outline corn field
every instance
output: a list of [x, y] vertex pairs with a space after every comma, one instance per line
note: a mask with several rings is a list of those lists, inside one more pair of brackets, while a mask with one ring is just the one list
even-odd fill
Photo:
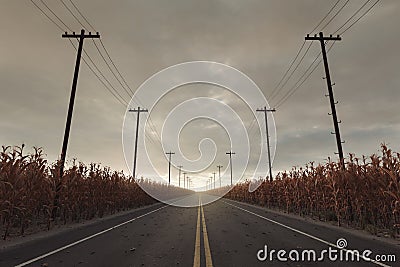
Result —
[[44, 159], [42, 148], [34, 148], [33, 153], [24, 155], [24, 144], [20, 147], [3, 147], [0, 156], [0, 228], [3, 239], [15, 235], [24, 235], [27, 228], [31, 227], [43, 229], [49, 229], [56, 224], [65, 224], [94, 218], [157, 202], [141, 189], [138, 183], [143, 183], [148, 187], [152, 187], [167, 195], [175, 196], [187, 193], [180, 189], [146, 180], [135, 181], [121, 172], [116, 172], [96, 164], [85, 165], [74, 161], [71, 167], [66, 169], [62, 178], [59, 177], [60, 169], [58, 163], [50, 164]]
[[316, 219], [327, 221], [334, 221], [339, 225], [345, 225], [367, 230], [374, 234], [381, 230], [385, 230], [393, 237], [399, 236], [400, 220], [400, 153], [394, 153], [384, 145], [381, 145], [381, 156], [375, 155], [368, 157], [357, 158], [351, 153], [345, 164], [345, 169], [341, 168], [340, 164], [329, 159], [327, 163], [317, 165], [310, 163], [303, 168], [294, 168], [290, 171], [279, 173], [273, 181], [264, 181], [256, 191], [249, 193], [249, 182], [244, 182], [235, 186], [225, 197], [235, 200], [255, 204], [304, 216], [310, 216]]

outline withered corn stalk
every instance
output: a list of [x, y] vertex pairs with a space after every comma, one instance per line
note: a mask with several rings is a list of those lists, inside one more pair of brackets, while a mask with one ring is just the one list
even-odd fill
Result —
[[[8, 237], [12, 229], [13, 235], [19, 234], [23, 235], [27, 227], [35, 226], [49, 229], [53, 225], [57, 223], [79, 222], [81, 220], [86, 220], [157, 202], [153, 198], [146, 194], [135, 181], [121, 172], [112, 171], [108, 168], [101, 167], [97, 164], [85, 165], [74, 161], [71, 167], [67, 168], [60, 182], [59, 163], [49, 164], [44, 158], [42, 148], [35, 148], [32, 154], [23, 155], [24, 146], [18, 147], [3, 147], [0, 156], [0, 229], [4, 240]], [[171, 195], [187, 194], [185, 190], [146, 180], [140, 180], [140, 182]], [[56, 185], [61, 182], [55, 220], [53, 216], [54, 206], [54, 200], [56, 193]]]
[[325, 164], [316, 165], [312, 163], [308, 164], [303, 168], [294, 168], [288, 172], [279, 173], [273, 181], [264, 181], [258, 189], [252, 193], [248, 192], [249, 182], [245, 182], [237, 185], [225, 196], [229, 198], [301, 215], [307, 215], [321, 220], [336, 221], [338, 225], [346, 225], [371, 231], [375, 233], [379, 230], [385, 230], [393, 236], [399, 236], [400, 220], [400, 154], [392, 152], [384, 143], [381, 147], [381, 156], [373, 155], [368, 158], [363, 156], [360, 160], [351, 153], [347, 159], [345, 171], [341, 169], [339, 163], [330, 160]]

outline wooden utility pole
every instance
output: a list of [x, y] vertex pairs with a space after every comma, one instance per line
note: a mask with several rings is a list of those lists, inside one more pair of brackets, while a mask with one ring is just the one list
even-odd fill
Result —
[[222, 165], [218, 165], [217, 167], [219, 171], [219, 175], [220, 187], [222, 187], [221, 174], [221, 169], [223, 166]]
[[60, 165], [60, 177], [62, 177], [65, 163], [66, 155], [69, 139], [71, 124], [73, 111], [77, 86], [79, 71], [84, 40], [86, 38], [100, 38], [99, 33], [94, 34], [88, 33], [90, 34], [85, 34], [85, 30], [82, 29], [80, 34], [76, 34], [74, 31], [71, 35], [66, 32], [62, 36], [62, 38], [70, 38], [79, 39], [79, 43], [78, 47], [75, 67], [70, 98], [65, 130], [62, 148]]
[[62, 38], [70, 38], [79, 39], [79, 43], [78, 47], [73, 79], [71, 92], [70, 97], [65, 129], [62, 147], [60, 163], [60, 167], [59, 174], [60, 178], [56, 185], [56, 190], [53, 205], [52, 214], [52, 218], [55, 219], [57, 210], [59, 205], [59, 199], [60, 195], [59, 193], [61, 189], [65, 162], [70, 132], [72, 118], [77, 86], [79, 71], [84, 40], [86, 38], [101, 38], [98, 32], [92, 35], [90, 31], [89, 34], [85, 34], [85, 30], [83, 28], [80, 34], [73, 33], [69, 35], [66, 31], [62, 36]]
[[181, 169], [182, 171], [183, 166], [178, 166], [179, 170], [179, 179], [178, 186], [180, 187], [181, 173]]
[[325, 45], [327, 41], [340, 41], [342, 37], [338, 36], [324, 36], [320, 31], [319, 36], [315, 35], [313, 37], [308, 35], [304, 39], [313, 41], [315, 40], [320, 42], [322, 53], [327, 84], [331, 108], [335, 132], [334, 133], [336, 136], [336, 140], [338, 151], [339, 158], [343, 169], [344, 167], [344, 159], [341, 139], [339, 127], [339, 123], [337, 118], [336, 107], [337, 102], [335, 102], [333, 92], [331, 79], [328, 62], [326, 49]]
[[216, 186], [215, 181], [215, 177], [216, 173], [214, 172], [213, 172], [214, 186], [214, 190]]
[[170, 151], [170, 152], [165, 153], [168, 155], [169, 155], [169, 183], [170, 185], [171, 177], [171, 156], [175, 154], [175, 153]]
[[231, 151], [230, 152], [226, 152], [227, 155], [229, 155], [230, 165], [230, 173], [231, 183], [231, 187], [233, 184], [233, 180], [232, 176], [233, 178], [232, 163], [232, 155], [233, 155], [236, 153]]
[[136, 109], [129, 109], [129, 112], [136, 112], [137, 114], [136, 132], [135, 144], [134, 159], [132, 175], [133, 179], [137, 178], [136, 177], [136, 169], [137, 155], [138, 137], [139, 123], [140, 113], [148, 112], [148, 110], [146, 109], [142, 109], [139, 107]]
[[268, 122], [268, 112], [274, 112], [277, 110], [273, 109], [267, 109], [264, 105], [264, 108], [255, 110], [258, 112], [263, 112], [265, 116], [266, 133], [267, 145], [268, 159], [269, 169], [269, 173], [270, 181], [272, 182], [273, 179], [272, 174], [272, 167], [270, 151], [269, 131]]

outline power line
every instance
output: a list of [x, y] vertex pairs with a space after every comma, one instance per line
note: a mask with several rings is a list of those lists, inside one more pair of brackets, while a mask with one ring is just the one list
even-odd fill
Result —
[[367, 0], [354, 14], [353, 12], [353, 15], [346, 20], [345, 23], [344, 23], [332, 34], [335, 34], [341, 30], [346, 24], [360, 12], [371, 0]]
[[[283, 89], [284, 87], [294, 74], [295, 72], [303, 61], [305, 57], [308, 53], [311, 47], [312, 43], [310, 43], [310, 44], [307, 48], [307, 49], [296, 66], [292, 71], [290, 75], [289, 75], [285, 81], [281, 86], [280, 89]], [[272, 95], [271, 100], [275, 97], [273, 96]]]
[[337, 1], [331, 8], [328, 12], [320, 21], [310, 32], [311, 33], [315, 31], [322, 23], [331, 13], [341, 0], [337, 0]]
[[134, 94], [132, 89], [130, 87], [126, 81], [123, 76], [118, 69], [116, 65], [112, 59], [108, 51], [103, 43], [101, 39], [100, 38], [100, 42], [103, 48], [106, 53], [106, 54], [114, 67], [124, 83], [128, 88], [132, 94], [132, 95]]
[[366, 15], [370, 12], [369, 11], [373, 9], [380, 0], [376, 0], [376, 2], [369, 8], [356, 20], [349, 26], [343, 31], [339, 34], [341, 35], [348, 31], [351, 28]]
[[[312, 63], [295, 84], [288, 92], [288, 93], [277, 102], [276, 108], [279, 108], [282, 104], [286, 102], [288, 98], [294, 94], [304, 83], [311, 75], [322, 61], [322, 59], [318, 62], [307, 76], [306, 75], [306, 74], [312, 67], [312, 66], [320, 56], [321, 52], [319, 52], [319, 53]], [[351, 28], [359, 21], [365, 16], [377, 5], [380, 0], [376, 0], [365, 12], [339, 34], [341, 35], [347, 31]], [[371, 0], [367, 0], [349, 19], [334, 32], [335, 34], [338, 32], [368, 4]], [[327, 52], [330, 52], [335, 43], [334, 41], [328, 49]], [[301, 80], [305, 75], [306, 77], [302, 82]]]
[[48, 17], [47, 13], [44, 12], [43, 9], [42, 9], [32, 0], [30, 0], [35, 7], [41, 11], [41, 13], [45, 15], [56, 27], [62, 31], [66, 30], [64, 29], [49, 16]]
[[[51, 10], [53, 9], [50, 9], [48, 5], [42, 0], [40, 0], [43, 5], [59, 20], [69, 31], [73, 31], [63, 22], [64, 21], [59, 18], [61, 17], [59, 17], [55, 14], [56, 13]], [[30, 1], [36, 5], [34, 6], [37, 6], [32, 0]]]
[[[128, 95], [136, 104], [140, 105], [145, 106], [140, 99], [136, 96], [134, 96], [134, 92], [133, 91], [122, 74], [121, 73], [101, 39], [100, 38], [100, 43], [108, 58], [111, 63], [118, 74], [120, 78], [120, 80], [117, 76], [107, 61], [103, 54], [100, 50], [95, 41], [94, 40], [94, 44], [97, 50], [110, 71], [121, 86]], [[160, 144], [162, 147], [162, 140], [151, 118], [151, 116], [149, 113], [148, 120], [150, 128], [154, 131], [156, 135], [156, 139]], [[95, 30], [94, 26], [93, 26], [79, 9], [77, 5], [76, 5], [70, 0], [71, 3], [77, 11], [90, 27]], [[69, 11], [79, 23], [83, 26], [79, 19], [76, 17], [70, 9], [68, 9]], [[125, 86], [121, 83], [121, 79], [125, 85]], [[125, 88], [128, 88], [131, 94], [129, 94], [128, 90]], [[65, 7], [65, 2], [64, 5]]]
[[75, 19], [83, 28], [84, 29], [86, 30], [86, 28], [81, 22], [75, 15], [71, 10], [65, 3], [63, 0], [60, 0], [60, 1], [62, 4]]
[[102, 72], [94, 62], [85, 49], [83, 50], [86, 56], [93, 65], [97, 71], [98, 71], [101, 76], [114, 91], [122, 100], [125, 104], [126, 105], [128, 105], [128, 103], [119, 93], [116, 89], [111, 83], [105, 76]]
[[286, 92], [286, 94], [279, 99], [276, 104], [275, 107], [279, 107], [277, 106], [281, 104], [279, 103], [288, 96], [293, 88], [297, 86], [306, 75], [309, 70], [311, 69], [314, 64], [318, 59], [321, 54], [321, 52], [318, 52], [318, 53], [315, 57], [311, 64], [309, 66], [303, 73], [299, 78], [295, 84]]
[[92, 25], [80, 11], [77, 7], [72, 0], [69, 0], [72, 5], [77, 11], [80, 15], [85, 21], [93, 30], [95, 32], [97, 32], [95, 28]]
[[[134, 93], [119, 70], [107, 49], [101, 39], [100, 38], [100, 43], [108, 58], [118, 74], [120, 78], [123, 82], [125, 85], [124, 86], [116, 76], [116, 75], [111, 69], [105, 58], [101, 52], [97, 45], [96, 46], [97, 49], [113, 74], [114, 76], [120, 84], [124, 89], [126, 91], [128, 90], [126, 90], [125, 86], [128, 88], [131, 94], [131, 96], [128, 92], [128, 94], [131, 98]], [[72, 0], [70, 0], [71, 3], [77, 11], [89, 26], [94, 30], [95, 30], [95, 28], [84, 15], [80, 10], [77, 5], [74, 4]], [[78, 22], [82, 25], [81, 21], [70, 11], [71, 14], [76, 18]], [[144, 104], [139, 102], [138, 100], [137, 104], [143, 105]]]
[[[117, 77], [116, 75], [102, 53], [94, 40], [93, 39], [95, 47], [103, 60], [108, 68], [112, 74], [128, 95], [128, 97], [132, 97], [130, 95]], [[87, 53], [88, 52], [84, 51], [87, 56], [92, 63], [99, 72], [100, 74], [109, 85], [116, 93], [121, 99], [124, 99], [118, 92], [115, 88], [111, 83], [99, 69]], [[84, 28], [86, 28], [81, 21], [74, 13], [65, 3], [63, 0], [60, 0], [60, 1], [68, 11], [80, 25]], [[79, 10], [77, 6], [73, 4], [72, 0], [71, 2], [74, 7], [78, 12], [90, 26], [94, 29], [94, 28], [83, 15]], [[123, 101], [127, 103], [125, 100]]]
[[[284, 84], [282, 87], [281, 84], [285, 79], [290, 70], [301, 53], [305, 45], [305, 41], [304, 40], [301, 46], [296, 55], [292, 61], [288, 69], [287, 69], [282, 77], [279, 82], [273, 90], [270, 96], [271, 99], [276, 97], [283, 88]], [[316, 30], [322, 23], [333, 11], [341, 0], [338, 0], [331, 8], [325, 16], [319, 21], [312, 31]], [[348, 3], [349, 0], [347, 0], [347, 1], [336, 13], [331, 20], [326, 23], [324, 27], [331, 23], [334, 18], [339, 14]], [[297, 70], [307, 54], [311, 46], [311, 43], [310, 45], [299, 62], [298, 63], [295, 68]], [[285, 85], [288, 82], [293, 75], [295, 71], [294, 69], [288, 79], [286, 79]]]
[[[86, 57], [82, 57], [82, 59], [88, 68], [103, 85], [123, 106], [127, 106], [127, 103], [121, 96], [122, 100], [118, 98], [116, 94], [109, 88], [95, 71], [90, 65], [85, 58]], [[61, 26], [57, 23], [41, 8], [32, 0], [31, 1], [33, 5], [45, 16], [59, 29], [62, 31], [64, 31]], [[55, 13], [43, 0], [41, 0], [41, 1], [50, 12], [67, 28], [70, 29]], [[97, 66], [90, 57], [85, 50], [83, 50], [85, 54], [88, 58], [99, 72], [104, 78], [104, 76], [101, 72]], [[69, 39], [68, 39], [75, 50], [77, 50], [77, 49], [73, 42]]]
[[306, 41], [303, 41], [303, 42], [295, 57], [292, 61], [289, 67], [284, 74], [281, 79], [278, 83], [274, 89], [271, 93], [270, 98], [272, 98], [284, 79], [297, 59], [305, 45]]
[[[287, 98], [282, 98], [276, 106], [276, 108], [278, 108], [284, 104], [303, 84], [307, 81], [317, 68], [320, 64], [322, 61], [322, 59], [320, 59], [316, 65], [312, 68], [312, 67], [317, 60], [321, 54], [321, 52], [320, 52], [304, 73], [300, 79], [298, 81], [289, 91], [290, 93], [285, 97]], [[329, 53], [335, 43], [335, 40], [328, 49], [327, 52]], [[311, 72], [308, 73], [308, 75], [306, 75], [307, 73], [311, 68]], [[305, 75], [305, 77], [301, 82], [301, 80]]]
[[[89, 69], [95, 76], [103, 85], [114, 97], [122, 106], [126, 107], [127, 105], [128, 104], [124, 101], [118, 98], [115, 94], [104, 82], [98, 75], [86, 60], [85, 57], [82, 57], [82, 61], [83, 60], [85, 64]], [[69, 40], [71, 44], [74, 48], [76, 51], [77, 49], [73, 42], [69, 39]]]
[[344, 8], [345, 7], [346, 7], [350, 0], [347, 0], [339, 9], [331, 19], [319, 30], [322, 31], [323, 31], [338, 15]]
[[93, 43], [96, 49], [105, 63], [108, 68], [113, 75], [114, 77], [125, 91], [127, 94], [130, 99], [132, 96], [130, 94], [125, 88], [121, 82], [117, 77], [115, 73], [112, 69], [111, 67], [100, 50], [95, 41], [93, 39]]

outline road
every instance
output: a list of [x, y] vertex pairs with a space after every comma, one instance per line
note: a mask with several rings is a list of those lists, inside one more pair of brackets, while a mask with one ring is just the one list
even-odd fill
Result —
[[[199, 193], [186, 197], [201, 205], [191, 208], [184, 208], [162, 204], [159, 204], [133, 211], [128, 214], [74, 229], [5, 249], [0, 250], [0, 266], [176, 266], [400, 266], [400, 246], [326, 225], [295, 217], [267, 210], [262, 208], [224, 199], [205, 205], [212, 197], [208, 195]], [[373, 259], [377, 255], [389, 257], [395, 256], [398, 262], [368, 262], [363, 259], [359, 261], [331, 261], [329, 255], [351, 259], [349, 249], [362, 252], [367, 249], [373, 251], [368, 257]], [[347, 242], [347, 247], [338, 250], [337, 241], [343, 237]], [[321, 258], [322, 262], [314, 262], [310, 250], [315, 250], [316, 259]], [[300, 261], [295, 261], [298, 254]]]

